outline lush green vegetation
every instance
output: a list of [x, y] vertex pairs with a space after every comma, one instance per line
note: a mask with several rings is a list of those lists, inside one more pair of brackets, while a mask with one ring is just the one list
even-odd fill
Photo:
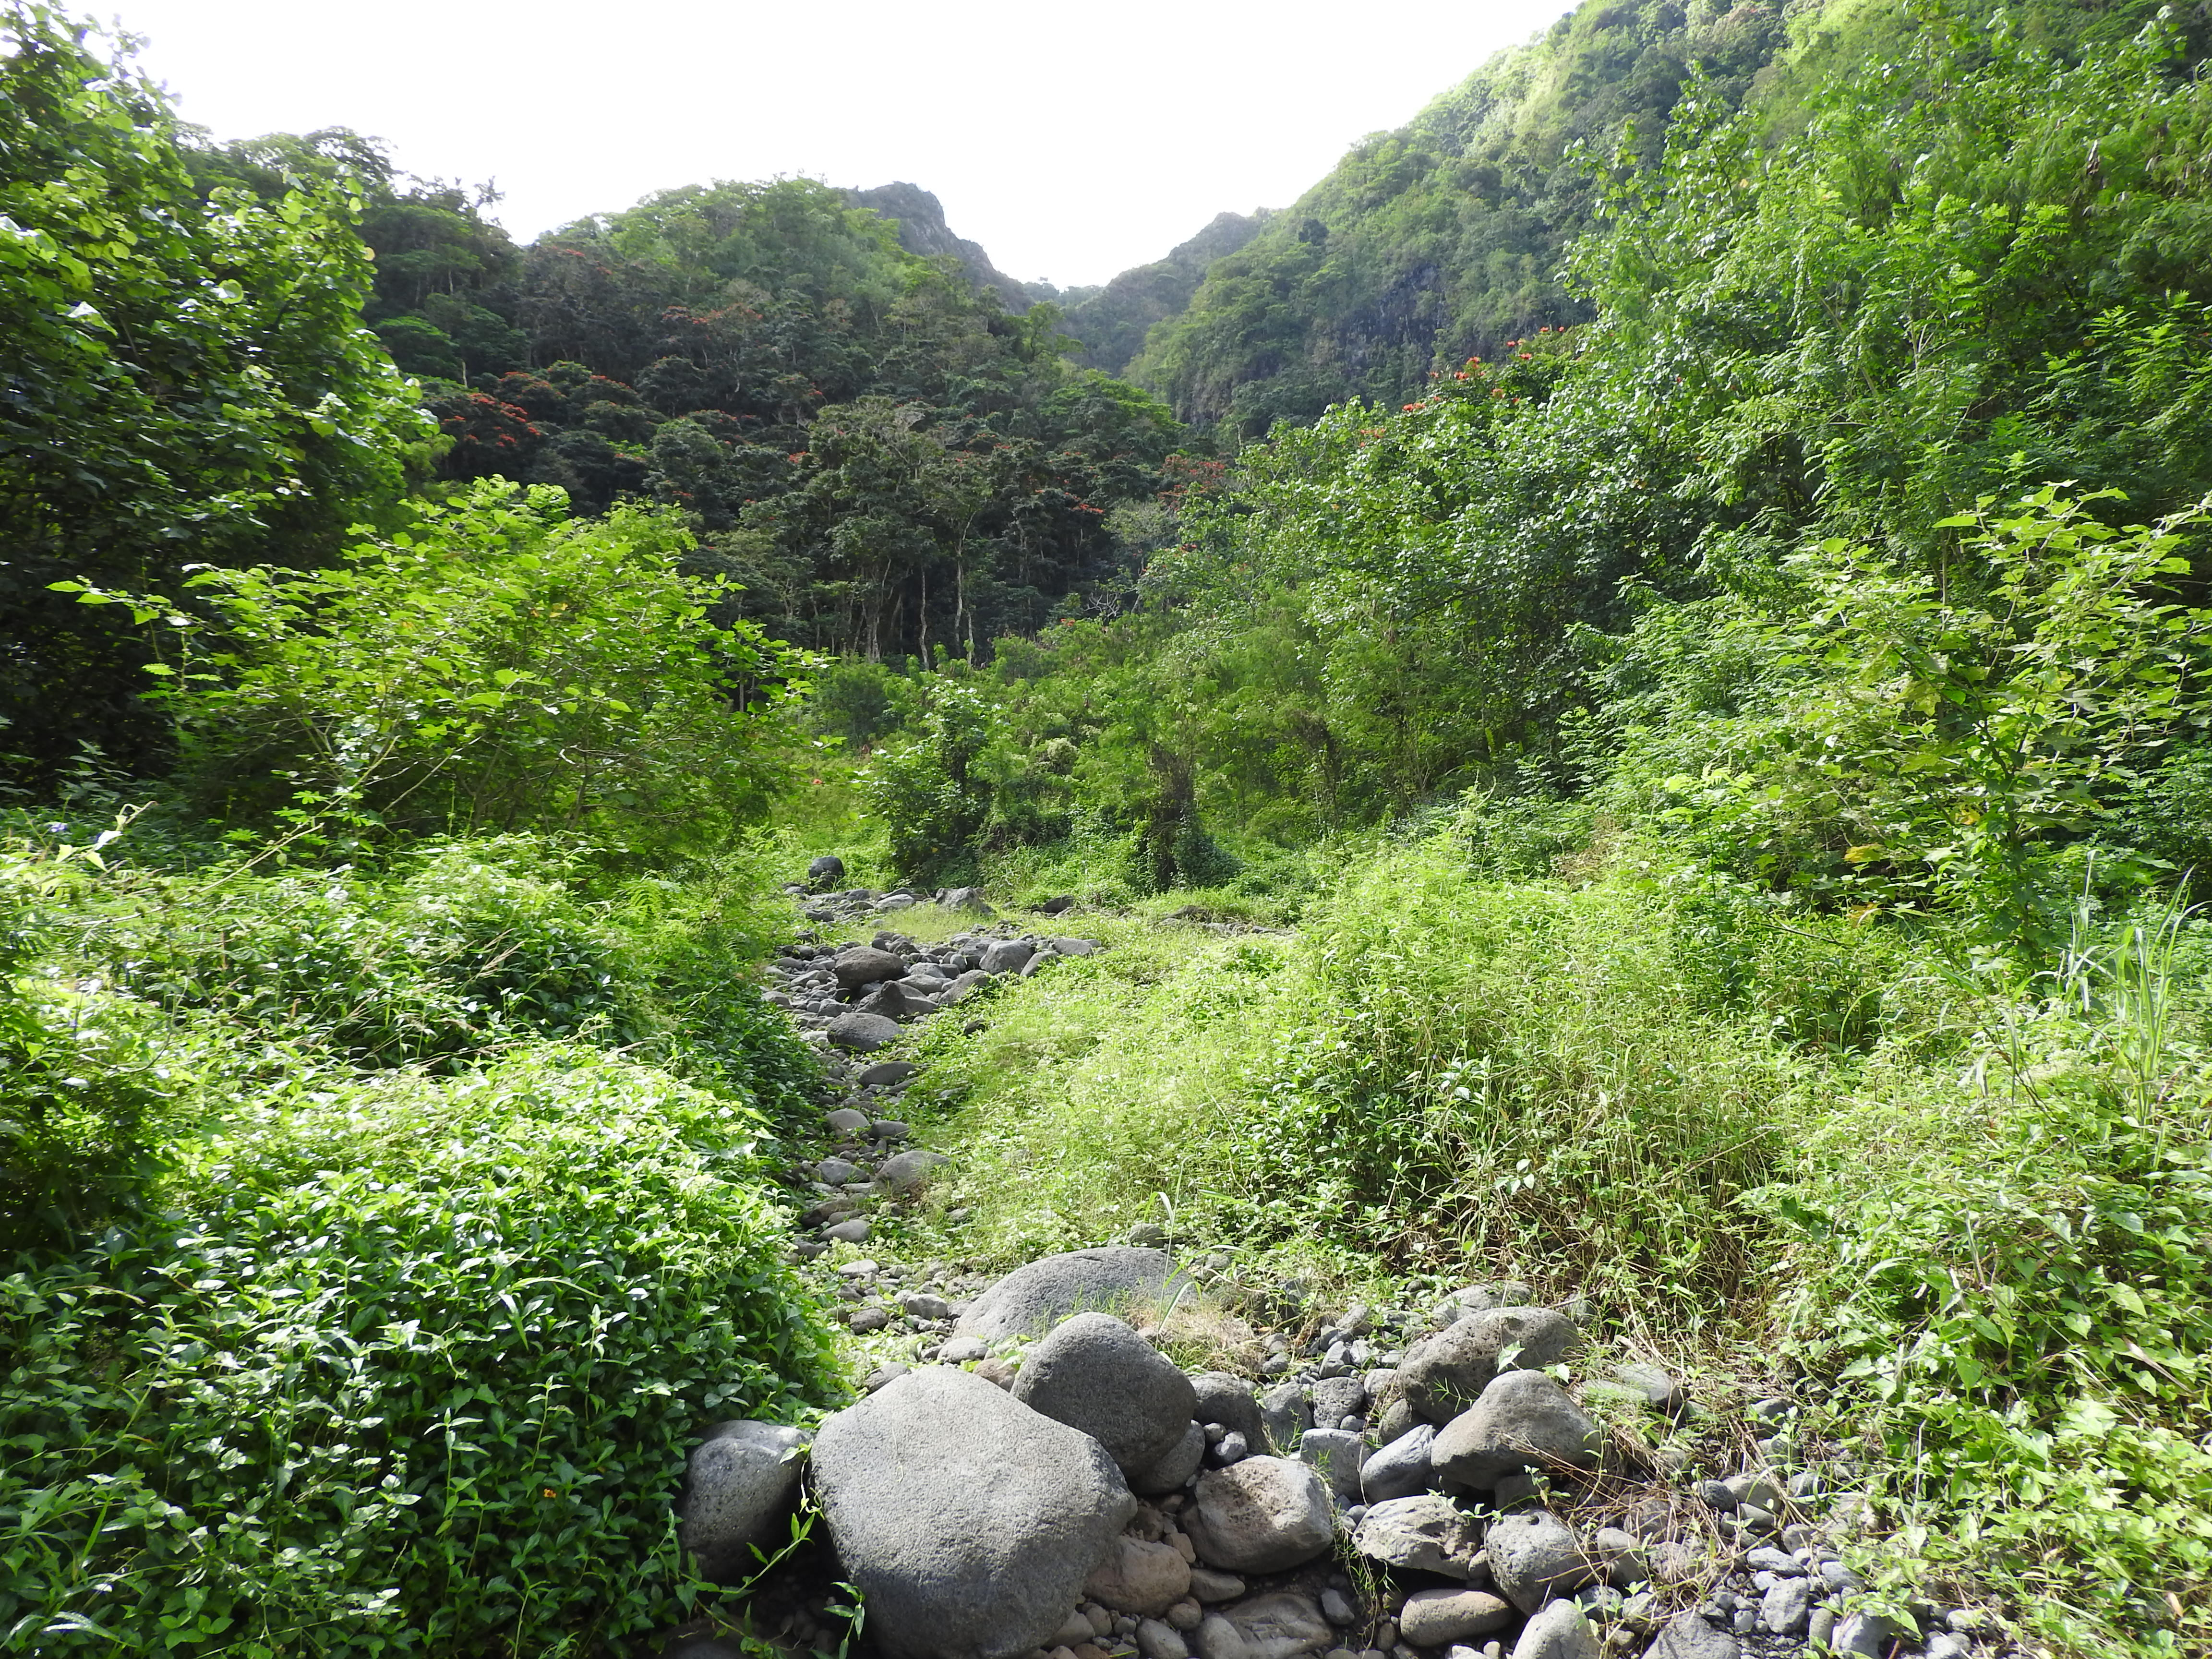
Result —
[[[1071, 362], [1049, 307], [1017, 313], [838, 192], [803, 181], [679, 190], [514, 249], [464, 191], [405, 178], [348, 133], [198, 148], [99, 40], [39, 4], [9, 5], [0, 170], [11, 401], [0, 418], [9, 638], [0, 1242], [0, 1629], [55, 1650], [580, 1653], [664, 1629], [699, 1600], [658, 1507], [702, 1421], [809, 1412], [838, 1386], [825, 1328], [781, 1259], [775, 1139], [816, 1071], [745, 975], [789, 914], [769, 892], [800, 851], [841, 851], [854, 878], [1079, 896], [1116, 950], [987, 994], [982, 1023], [933, 1027], [918, 1109], [963, 1152], [928, 1247], [1012, 1259], [1153, 1218], [1257, 1270], [1461, 1280], [1494, 1269], [1590, 1295], [1617, 1328], [1720, 1390], [1792, 1381], [1875, 1502], [1874, 1595], [1975, 1601], [2051, 1654], [2182, 1654], [2212, 1640], [2207, 942], [2191, 911], [2212, 867], [2204, 530], [2212, 458], [2203, 46], [2188, 19], [2057, 4], [1966, 17], [1932, 3], [1729, 12], [1588, 8], [1352, 158], [1291, 213], [1225, 228], [1073, 308], [1093, 364], [1132, 368], [1226, 436], [1267, 435], [1214, 453], [1136, 388]], [[1296, 923], [1231, 939], [1182, 921]]]
[[1842, 34], [1808, 35], [1781, 91], [1750, 103], [1725, 75], [1685, 75], [1662, 148], [1587, 175], [1590, 216], [1562, 265], [1583, 317], [1432, 374], [1397, 408], [1348, 403], [1218, 464], [1187, 463], [1161, 501], [1132, 610], [1001, 643], [988, 666], [845, 684], [816, 705], [823, 729], [893, 728], [870, 773], [895, 867], [984, 872], [1006, 890], [1300, 922], [1296, 939], [1137, 949], [1089, 964], [939, 1049], [933, 1085], [980, 1176], [954, 1196], [1002, 1253], [1163, 1216], [1212, 1245], [1322, 1256], [1334, 1272], [1507, 1270], [1596, 1294], [1645, 1343], [1724, 1375], [1778, 1352], [1821, 1394], [1887, 1523], [1868, 1560], [1901, 1607], [1915, 1584], [1986, 1598], [2051, 1651], [2191, 1651], [2205, 1639], [2207, 1362], [2203, 945], [2172, 907], [2200, 890], [2207, 639], [2201, 503], [2211, 486], [2198, 152], [2208, 107], [2185, 33], [2008, 14], [1982, 26], [1927, 10], [1856, 14]]
[[[1160, 392], [1182, 418], [1259, 435], [1276, 419], [1310, 421], [1329, 404], [1358, 396], [1395, 405], [1421, 394], [1432, 371], [1455, 369], [1471, 356], [1494, 358], [1540, 328], [1588, 321], [1603, 305], [1572, 273], [1570, 249], [1606, 215], [1609, 180], [1653, 168], [1686, 100], [1693, 126], [1723, 109], [1745, 108], [1744, 141], [1772, 143], [1801, 134], [1834, 85], [1884, 86], [1863, 112], [1875, 120], [1932, 37], [1978, 58], [1981, 15], [1895, 3], [1804, 7], [1667, 3], [1579, 7], [1526, 46], [1500, 54], [1398, 131], [1363, 138], [1332, 173], [1231, 254], [1209, 264], [1187, 301], [1172, 306], [1135, 356], [1108, 365]], [[2007, 7], [2000, 29], [2070, 63], [2122, 45], [2159, 12], [2155, 5], [2039, 3]], [[2185, 52], [2199, 50], [2192, 24], [2175, 16], [2156, 26], [2185, 32]]]

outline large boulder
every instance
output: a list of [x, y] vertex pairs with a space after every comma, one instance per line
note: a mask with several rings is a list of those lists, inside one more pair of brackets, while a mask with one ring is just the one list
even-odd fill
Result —
[[1316, 1429], [1305, 1431], [1299, 1441], [1300, 1459], [1320, 1470], [1339, 1502], [1348, 1506], [1360, 1502], [1363, 1441], [1359, 1434], [1342, 1430]]
[[913, 981], [887, 981], [878, 983], [852, 1006], [858, 1013], [877, 1015], [901, 1023], [921, 1018], [936, 1012], [939, 1005], [935, 996], [920, 990]]
[[1741, 1646], [1734, 1634], [1715, 1628], [1695, 1609], [1688, 1609], [1677, 1613], [1661, 1631], [1647, 1652], [1647, 1659], [1739, 1659]]
[[1579, 1351], [1583, 1339], [1573, 1322], [1554, 1310], [1532, 1307], [1492, 1309], [1456, 1321], [1412, 1346], [1399, 1370], [1401, 1394], [1419, 1417], [1442, 1426], [1476, 1401], [1501, 1369], [1501, 1356], [1515, 1349], [1504, 1367], [1535, 1370], [1563, 1361]]
[[936, 1170], [951, 1162], [945, 1155], [922, 1149], [915, 1149], [894, 1155], [877, 1166], [874, 1174], [875, 1183], [888, 1190], [902, 1193], [916, 1190], [927, 1183]]
[[1487, 1491], [1504, 1476], [1528, 1469], [1594, 1467], [1600, 1459], [1601, 1432], [1555, 1380], [1541, 1371], [1516, 1370], [1499, 1374], [1484, 1389], [1478, 1401], [1438, 1431], [1431, 1453], [1436, 1473], [1448, 1482]]
[[838, 1047], [861, 1053], [871, 1052], [895, 1041], [899, 1034], [899, 1026], [894, 1020], [876, 1013], [854, 1012], [837, 1016], [828, 1027], [829, 1040]]
[[1291, 1592], [1277, 1592], [1255, 1597], [1206, 1614], [1196, 1634], [1200, 1659], [1300, 1659], [1301, 1656], [1320, 1654], [1337, 1645], [1338, 1636], [1315, 1601], [1304, 1595]]
[[1315, 1558], [1330, 1547], [1334, 1532], [1329, 1491], [1320, 1473], [1307, 1464], [1282, 1458], [1256, 1455], [1198, 1478], [1193, 1503], [1183, 1513], [1184, 1526], [1203, 1561], [1232, 1571], [1266, 1573], [1285, 1571]]
[[1422, 1423], [1368, 1456], [1361, 1467], [1362, 1497], [1370, 1505], [1409, 1497], [1427, 1490], [1433, 1476], [1431, 1449], [1437, 1432], [1432, 1425]]
[[994, 975], [1019, 972], [1036, 953], [1036, 947], [1026, 941], [1016, 939], [991, 940], [981, 951], [979, 964], [981, 970]]
[[909, 971], [907, 961], [894, 953], [871, 946], [853, 946], [839, 951], [832, 961], [832, 969], [841, 988], [848, 991], [884, 981], [901, 979]]
[[1266, 1440], [1277, 1453], [1296, 1452], [1304, 1432], [1315, 1426], [1310, 1404], [1302, 1386], [1290, 1382], [1270, 1388], [1260, 1400]]
[[1136, 1501], [1103, 1449], [1085, 1433], [1038, 1414], [982, 1378], [951, 1367], [927, 1367], [906, 1373], [822, 1424], [813, 1453], [814, 1483], [844, 1572], [866, 1599], [872, 1638], [893, 1659], [1008, 1659], [1041, 1646], [1060, 1629], [1090, 1577], [1136, 1511]]
[[957, 1332], [989, 1340], [1018, 1335], [1040, 1335], [1072, 1314], [1085, 1310], [1110, 1311], [1139, 1302], [1164, 1302], [1189, 1283], [1164, 1251], [1111, 1245], [1043, 1257], [1009, 1273], [981, 1294], [959, 1318]]
[[1510, 1626], [1518, 1617], [1512, 1607], [1501, 1597], [1479, 1589], [1437, 1588], [1416, 1590], [1407, 1597], [1398, 1615], [1403, 1641], [1419, 1648], [1437, 1647], [1489, 1635]]
[[1194, 1391], [1186, 1375], [1125, 1322], [1106, 1313], [1079, 1313], [1056, 1326], [1028, 1352], [1012, 1384], [1012, 1395], [1033, 1410], [1088, 1433], [1103, 1445], [1125, 1474], [1149, 1468], [1180, 1446], [1193, 1419]]
[[1353, 1533], [1352, 1546], [1360, 1554], [1392, 1568], [1466, 1580], [1474, 1576], [1475, 1559], [1481, 1547], [1481, 1534], [1474, 1521], [1439, 1494], [1423, 1494], [1376, 1503], [1369, 1508]]
[[1583, 1610], [1569, 1601], [1553, 1601], [1529, 1619], [1512, 1650], [1512, 1659], [1602, 1659], [1603, 1650]]
[[1197, 1473], [1204, 1461], [1207, 1443], [1201, 1424], [1194, 1420], [1187, 1425], [1183, 1437], [1168, 1454], [1147, 1466], [1131, 1470], [1126, 1476], [1133, 1491], [1146, 1497], [1178, 1491]]
[[994, 976], [979, 969], [972, 969], [959, 974], [949, 983], [939, 999], [942, 1006], [950, 1006], [963, 1001], [981, 987], [989, 983]]
[[808, 1437], [805, 1431], [788, 1426], [748, 1420], [721, 1423], [712, 1427], [689, 1459], [685, 1490], [678, 1505], [681, 1543], [693, 1556], [703, 1577], [725, 1585], [742, 1582], [757, 1568], [753, 1546], [771, 1547], [788, 1536], [781, 1522], [791, 1510]]

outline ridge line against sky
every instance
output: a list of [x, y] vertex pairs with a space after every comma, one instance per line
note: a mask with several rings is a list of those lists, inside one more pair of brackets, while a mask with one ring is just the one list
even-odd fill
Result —
[[980, 0], [955, 16], [875, 0], [827, 9], [680, 0], [624, 10], [560, 0], [106, 0], [94, 14], [146, 39], [141, 64], [175, 94], [179, 115], [224, 140], [342, 125], [386, 141], [404, 172], [497, 185], [505, 198], [493, 212], [519, 240], [683, 184], [800, 173], [861, 188], [905, 179], [939, 195], [951, 225], [1017, 279], [1085, 286], [1161, 257], [1222, 211], [1287, 206], [1367, 132], [1397, 127], [1502, 48], [1520, 42], [1571, 8], [1563, 0], [1406, 1], [1354, 10], [1230, 0], [1136, 0], [1112, 9]]

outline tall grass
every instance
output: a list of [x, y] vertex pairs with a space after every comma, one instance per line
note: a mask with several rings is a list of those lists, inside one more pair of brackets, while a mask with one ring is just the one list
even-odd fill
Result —
[[2212, 1625], [2212, 1066], [2204, 1056], [2206, 929], [2176, 916], [2081, 923], [2067, 958], [2030, 986], [1982, 980], [1941, 934], [1802, 908], [1625, 842], [1550, 881], [1483, 877], [1454, 830], [1378, 852], [1346, 872], [1291, 936], [1224, 939], [1196, 930], [1115, 923], [1116, 951], [997, 992], [982, 1031], [936, 1026], [926, 1088], [960, 1154], [956, 1202], [974, 1209], [976, 1246], [1000, 1259], [1110, 1239], [1136, 1220], [1171, 1221], [1182, 1243], [1317, 1263], [1349, 1277], [1522, 1277], [1553, 1297], [1578, 1289], [1643, 1343], [1815, 1404], [1815, 1431], [1845, 1443], [1878, 1522], [1863, 1558], [1877, 1603], [1903, 1613], [1921, 1598], [1995, 1606], [2036, 1652], [2073, 1656], [2204, 1652]]

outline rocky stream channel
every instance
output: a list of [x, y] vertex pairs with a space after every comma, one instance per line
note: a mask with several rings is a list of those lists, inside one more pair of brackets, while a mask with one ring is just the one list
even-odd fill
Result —
[[[864, 1254], [877, 1219], [918, 1203], [948, 1159], [916, 1141], [896, 1107], [917, 1066], [876, 1056], [920, 1020], [955, 1018], [977, 987], [1103, 948], [996, 921], [980, 892], [814, 892], [843, 872], [819, 861], [801, 898], [806, 922], [770, 971], [769, 999], [788, 1008], [844, 1090], [791, 1176], [808, 1196], [793, 1253], [884, 1361], [816, 1432], [753, 1421], [716, 1425], [693, 1453], [678, 1508], [683, 1540], [706, 1576], [729, 1585], [757, 1579], [744, 1614], [751, 1632], [795, 1654], [854, 1649], [907, 1659], [1750, 1659], [1827, 1651], [1877, 1659], [2002, 1655], [1970, 1611], [1916, 1605], [1910, 1621], [1866, 1608], [1844, 1549], [1872, 1518], [1847, 1461], [1801, 1439], [1790, 1398], [1708, 1403], [1607, 1340], [1600, 1313], [1576, 1300], [1536, 1306], [1527, 1285], [1490, 1282], [1399, 1305], [1317, 1306], [1298, 1285], [1240, 1283], [1224, 1253], [1177, 1261], [1159, 1228], [1140, 1224], [1120, 1243], [1047, 1256], [995, 1279], [957, 1261], [902, 1268]], [[1233, 1319], [1261, 1358], [1250, 1375], [1181, 1370], [1160, 1348], [1176, 1320]], [[895, 931], [898, 911], [925, 902], [970, 912], [971, 929], [927, 947]], [[662, 1659], [739, 1659], [732, 1633], [704, 1622], [673, 1634]], [[764, 1575], [759, 1559], [789, 1541], [803, 1479], [824, 1524]], [[866, 1612], [855, 1639], [842, 1583], [858, 1589]]]

